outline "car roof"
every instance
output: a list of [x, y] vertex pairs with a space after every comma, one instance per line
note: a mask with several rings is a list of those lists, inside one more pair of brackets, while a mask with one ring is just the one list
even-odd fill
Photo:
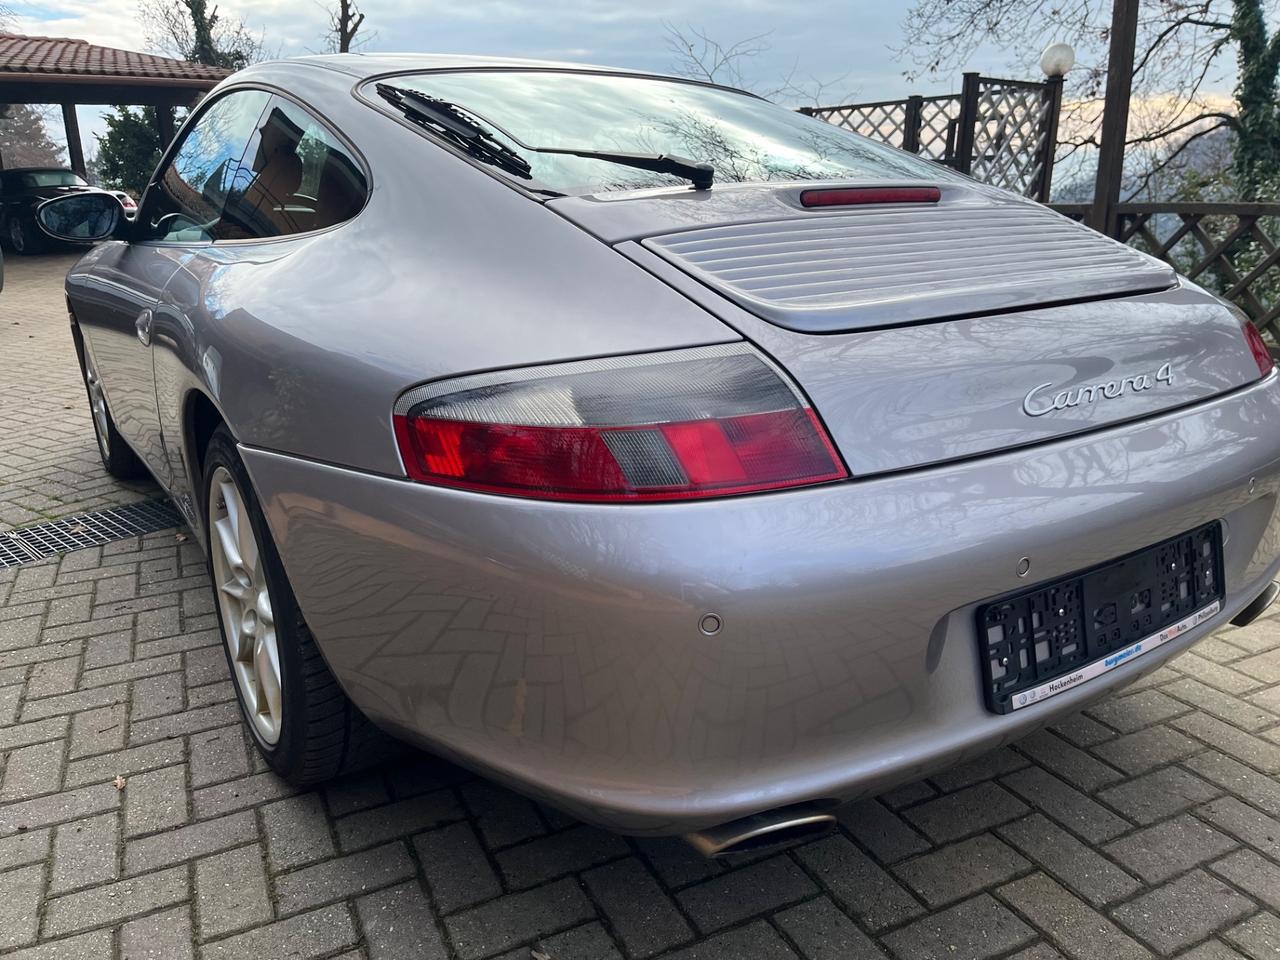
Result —
[[6, 174], [14, 174], [38, 172], [50, 172], [75, 173], [75, 171], [68, 167], [54, 166], [27, 166], [25, 167], [7, 167], [0, 171]]
[[[493, 68], [583, 71], [659, 77], [665, 76], [648, 71], [570, 62], [490, 56], [416, 53], [346, 53], [313, 55], [264, 62], [261, 66], [281, 66], [305, 64], [336, 71], [361, 79], [391, 73], [403, 72]], [[248, 67], [245, 73], [253, 71], [255, 67]]]

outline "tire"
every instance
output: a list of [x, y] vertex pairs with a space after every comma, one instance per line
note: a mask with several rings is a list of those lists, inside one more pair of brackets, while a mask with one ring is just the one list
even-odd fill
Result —
[[348, 698], [326, 664], [298, 606], [235, 442], [225, 426], [218, 426], [208, 444], [204, 460], [203, 503], [208, 535], [207, 557], [223, 644], [238, 702], [254, 743], [270, 768], [296, 786], [317, 783], [369, 765], [390, 756], [392, 742], [365, 718]]
[[28, 227], [23, 224], [21, 217], [11, 217], [7, 226], [6, 237], [12, 249], [19, 255], [32, 255], [41, 252], [41, 245], [38, 237], [34, 235], [34, 227]]
[[108, 405], [103, 387], [92, 357], [78, 328], [73, 325], [73, 336], [81, 368], [98, 448], [103, 465], [109, 475], [116, 479], [127, 481], [143, 479], [149, 474], [146, 466], [120, 434], [115, 425]]

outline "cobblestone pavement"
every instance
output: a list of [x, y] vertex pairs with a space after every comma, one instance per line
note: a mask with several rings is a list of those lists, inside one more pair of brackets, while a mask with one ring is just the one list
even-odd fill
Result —
[[[1280, 618], [1219, 634], [1125, 693], [1015, 746], [842, 811], [840, 831], [806, 845], [724, 863], [701, 861], [677, 841], [635, 842], [586, 827], [420, 753], [379, 771], [298, 793], [267, 772], [248, 748], [233, 700], [199, 551], [171, 530], [0, 571], [0, 958], [39, 958], [411, 958], [795, 958], [829, 960], [1006, 957], [1124, 960], [1152, 956], [1277, 960], [1280, 944]], [[12, 524], [152, 493], [146, 488], [124, 491], [101, 479], [66, 331], [58, 279], [67, 258], [10, 262], [9, 286], [0, 296], [0, 517]]]

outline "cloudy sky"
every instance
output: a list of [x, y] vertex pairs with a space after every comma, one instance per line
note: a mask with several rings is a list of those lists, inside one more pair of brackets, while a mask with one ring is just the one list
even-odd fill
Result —
[[[900, 87], [902, 67], [887, 47], [900, 41], [899, 4], [856, 0], [810, 0], [801, 6], [785, 0], [700, 0], [696, 3], [667, 0], [532, 0], [420, 0], [416, 3], [366, 0], [367, 29], [376, 34], [367, 49], [481, 53], [567, 59], [658, 69], [671, 65], [664, 41], [664, 23], [699, 27], [714, 38], [731, 41], [766, 32], [771, 50], [757, 58], [760, 75], [785, 73], [798, 61], [804, 70], [832, 77], [851, 71], [866, 94], [893, 93]], [[10, 0], [23, 32], [75, 36], [114, 46], [141, 46], [134, 15], [135, 0]], [[218, 9], [243, 18], [253, 29], [264, 31], [269, 45], [287, 56], [314, 51], [321, 47], [327, 12], [319, 0], [218, 0]]]
[[[774, 91], [786, 77], [807, 90], [824, 83], [823, 101], [896, 99], [911, 93], [941, 93], [959, 89], [959, 76], [925, 77], [913, 82], [904, 75], [914, 64], [897, 53], [904, 43], [901, 22], [907, 2], [900, 0], [622, 0], [364, 0], [366, 50], [477, 53], [567, 60], [667, 71], [675, 66], [668, 41], [668, 25], [686, 31], [697, 29], [725, 44], [760, 36], [762, 51], [745, 62], [744, 83], [761, 92]], [[21, 33], [68, 36], [116, 47], [145, 50], [148, 44], [136, 17], [137, 0], [0, 0], [15, 12]], [[208, 0], [225, 16], [242, 19], [255, 34], [262, 33], [267, 48], [284, 56], [319, 52], [324, 46], [328, 0]], [[1039, 79], [1038, 50], [1013, 51], [979, 50], [966, 67], [992, 75]], [[79, 108], [87, 153], [94, 151], [94, 134], [103, 130], [99, 111], [92, 108]], [[1228, 95], [1232, 81], [1231, 58], [1226, 57], [1224, 74], [1210, 82], [1208, 93]], [[791, 97], [793, 105], [812, 100]]]
[[[769, 49], [750, 60], [747, 81], [768, 90], [794, 70], [796, 82], [824, 81], [829, 94], [867, 100], [893, 98], [912, 92], [902, 74], [908, 66], [892, 50], [901, 43], [901, 5], [892, 2], [848, 0], [704, 0], [694, 3], [671, 0], [531, 0], [420, 0], [408, 3], [392, 0], [366, 0], [366, 30], [373, 35], [364, 49], [480, 53], [571, 60], [658, 70], [671, 70], [673, 59], [666, 42], [665, 24], [697, 28], [726, 44], [763, 33]], [[135, 18], [136, 0], [9, 0], [23, 33], [75, 37], [110, 46], [139, 49], [146, 45]], [[216, 0], [222, 13], [242, 17], [253, 30], [264, 33], [268, 47], [288, 56], [321, 50], [327, 14], [318, 0]], [[1008, 55], [994, 52], [972, 65], [972, 70], [1007, 71]], [[81, 108], [87, 149], [92, 149], [91, 133], [102, 128], [94, 110]], [[943, 92], [958, 84], [958, 77], [921, 81], [919, 92]]]

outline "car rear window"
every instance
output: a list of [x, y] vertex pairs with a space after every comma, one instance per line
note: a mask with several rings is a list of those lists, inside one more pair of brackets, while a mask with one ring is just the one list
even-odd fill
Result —
[[[957, 176], [934, 164], [745, 93], [678, 80], [581, 72], [521, 70], [477, 70], [400, 76], [379, 81], [444, 100], [466, 111], [529, 164], [532, 182], [560, 193], [594, 193], [645, 188], [688, 182], [670, 174], [650, 172], [595, 159], [536, 153], [532, 147], [671, 155], [713, 164], [716, 182], [837, 179], [863, 181], [948, 180]], [[364, 90], [370, 101], [381, 102], [372, 83]]]
[[26, 172], [22, 176], [22, 186], [28, 188], [54, 187], [61, 186], [82, 186], [87, 184], [79, 175], [71, 171], [50, 170]]

